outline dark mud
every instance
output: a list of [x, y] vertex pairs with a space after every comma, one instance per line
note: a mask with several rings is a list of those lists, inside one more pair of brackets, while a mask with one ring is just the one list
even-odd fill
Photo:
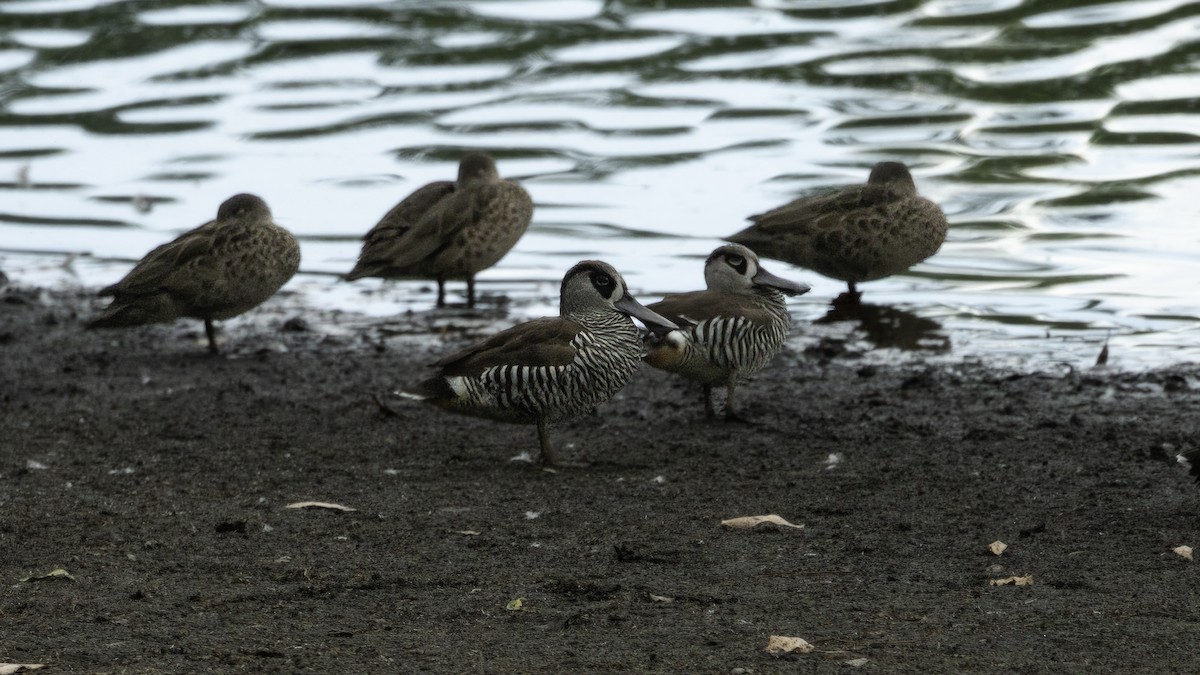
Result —
[[[82, 295], [10, 287], [0, 291], [0, 661], [48, 663], [52, 672], [661, 672], [1184, 673], [1200, 671], [1200, 567], [1171, 551], [1182, 543], [1200, 547], [1200, 490], [1169, 455], [1195, 446], [1200, 422], [1200, 372], [1194, 365], [1139, 374], [1062, 370], [1020, 374], [970, 364], [867, 366], [838, 349], [786, 352], [739, 396], [752, 426], [704, 421], [696, 390], [657, 372], [644, 371], [616, 400], [552, 433], [567, 467], [554, 474], [512, 457], [536, 449], [535, 432], [392, 401], [393, 416], [372, 398], [424, 376], [422, 364], [462, 342], [456, 333], [417, 339], [428, 319], [414, 316], [379, 328], [343, 317], [305, 315], [282, 299], [226, 327], [226, 357], [206, 356], [198, 322], [94, 334], [78, 326], [99, 304]], [[722, 518], [777, 513], [804, 529], [726, 530]], [[817, 647], [812, 653], [777, 659], [763, 651], [770, 635], [801, 636]], [[336, 502], [357, 511], [284, 508], [302, 499]], [[991, 587], [988, 580], [1032, 574], [1034, 585]], [[74, 577], [21, 581], [60, 567]], [[986, 551], [995, 539], [1010, 545], [1000, 558]]]

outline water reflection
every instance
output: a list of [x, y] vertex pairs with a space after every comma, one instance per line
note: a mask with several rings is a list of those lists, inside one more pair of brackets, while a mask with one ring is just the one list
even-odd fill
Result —
[[865, 303], [833, 303], [825, 315], [812, 322], [816, 324], [830, 324], [853, 321], [858, 332], [877, 349], [897, 349], [905, 351], [922, 351], [937, 354], [948, 352], [951, 348], [951, 337], [941, 332], [943, 328], [938, 322], [898, 307]]
[[[488, 150], [524, 183], [538, 204], [531, 230], [512, 253], [482, 277], [532, 314], [551, 306], [558, 279], [580, 257], [608, 259], [643, 296], [692, 290], [699, 282], [695, 264], [746, 217], [812, 191], [858, 181], [875, 161], [896, 159], [916, 168], [921, 192], [943, 205], [952, 225], [941, 252], [907, 274], [872, 283], [871, 300], [943, 321], [940, 333], [959, 350], [1042, 353], [1046, 329], [1076, 331], [1064, 344], [1083, 362], [1094, 360], [1094, 334], [1113, 330], [1113, 352], [1147, 364], [1199, 357], [1200, 239], [1191, 232], [1200, 182], [1200, 73], [1193, 54], [1200, 13], [1188, 0], [1022, 2], [1018, 0], [710, 0], [703, 3], [582, 0], [351, 0], [270, 0], [213, 4], [186, 0], [1, 0], [0, 187], [0, 266], [18, 283], [107, 285], [128, 270], [118, 260], [134, 258], [207, 217], [212, 204], [240, 191], [259, 193], [303, 243], [305, 272], [344, 272], [354, 261], [360, 236], [401, 196], [450, 171], [467, 150]], [[319, 302], [375, 314], [425, 307], [421, 294], [398, 290], [389, 300], [303, 274], [291, 283]], [[53, 272], [65, 256], [77, 256], [78, 279]], [[822, 305], [799, 303], [800, 321], [821, 319]], [[838, 290], [810, 277], [816, 295]], [[903, 324], [881, 312], [874, 325]]]

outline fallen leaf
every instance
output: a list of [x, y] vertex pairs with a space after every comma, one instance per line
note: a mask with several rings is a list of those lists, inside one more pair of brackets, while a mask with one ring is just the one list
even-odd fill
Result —
[[75, 578], [63, 568], [57, 568], [43, 575], [32, 575], [21, 580], [21, 582], [27, 582], [43, 580], [60, 579], [65, 579], [71, 581], [75, 581]]
[[1190, 561], [1194, 560], [1193, 555], [1193, 551], [1192, 547], [1186, 545], [1182, 545], [1173, 549], [1173, 552], [1186, 559]]
[[0, 675], [11, 675], [9, 674], [25, 671], [38, 670], [46, 667], [46, 664], [28, 664], [6, 663], [0, 663]]
[[766, 647], [766, 651], [773, 656], [777, 657], [785, 654], [794, 653], [808, 653], [813, 651], [815, 647], [802, 638], [773, 635], [770, 636]]
[[850, 659], [843, 662], [847, 665], [857, 668], [862, 667], [871, 661], [867, 658], [863, 658], [859, 657], [861, 658]]
[[1007, 544], [999, 540], [990, 543], [988, 547], [991, 553], [999, 557], [1008, 548]]
[[523, 610], [524, 598], [517, 598], [507, 603], [505, 609], [508, 611], [519, 611]]
[[667, 596], [663, 596], [652, 594], [648, 594], [650, 600], [654, 602], [665, 603], [669, 603], [673, 602], [673, 598]]
[[319, 508], [349, 512], [357, 511], [356, 509], [338, 504], [327, 502], [306, 501], [287, 504], [285, 508], [293, 509], [312, 508]]
[[476, 536], [480, 535], [480, 531], [468, 530], [462, 530], [454, 532], [461, 535], [470, 536]]
[[798, 529], [802, 529], [804, 525], [796, 525], [789, 522], [779, 516], [774, 514], [768, 515], [739, 517], [721, 521], [721, 525], [733, 529], [747, 529], [755, 527], [764, 523], [769, 523], [785, 527]]
[[1026, 575], [1024, 576], [1012, 576], [1002, 579], [993, 579], [989, 581], [989, 586], [1003, 586], [1007, 585], [1020, 586], [1030, 586], [1034, 584], [1034, 580], [1032, 575]]

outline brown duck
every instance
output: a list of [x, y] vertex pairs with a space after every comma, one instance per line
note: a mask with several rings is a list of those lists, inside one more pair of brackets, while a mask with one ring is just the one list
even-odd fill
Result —
[[676, 323], [681, 328], [660, 339], [648, 338], [648, 352], [644, 360], [651, 366], [674, 373], [702, 385], [706, 416], [715, 416], [710, 393], [718, 385], [726, 387], [725, 414], [726, 420], [741, 421], [733, 405], [735, 386], [761, 370], [780, 349], [789, 332], [791, 321], [783, 295], [800, 295], [810, 290], [807, 285], [777, 277], [761, 267], [757, 256], [748, 247], [730, 243], [714, 250], [706, 260], [704, 272], [707, 290], [666, 296], [662, 301], [648, 305], [649, 309]]
[[533, 203], [527, 192], [515, 182], [500, 179], [493, 158], [483, 153], [472, 153], [461, 159], [457, 181], [437, 181], [418, 189], [394, 207], [367, 233], [356, 265], [346, 276], [347, 281], [369, 276], [390, 279], [417, 278], [434, 278], [438, 285], [437, 307], [445, 307], [445, 280], [456, 278], [466, 278], [468, 308], [475, 305], [475, 274], [496, 264], [516, 243], [525, 232], [532, 217]]
[[269, 209], [263, 200], [252, 194], [237, 194], [219, 205], [217, 219], [185, 233], [176, 239], [152, 250], [120, 281], [99, 291], [101, 296], [113, 296], [113, 301], [98, 318], [88, 323], [87, 328], [112, 328], [173, 321], [184, 316], [203, 320], [210, 352], [218, 353], [213, 322], [242, 314], [267, 300], [297, 272], [300, 260], [299, 244], [290, 232], [274, 223]]
[[752, 248], [758, 255], [805, 267], [825, 276], [848, 282], [848, 292], [834, 302], [852, 304], [859, 302], [858, 283], [882, 278], [903, 272], [937, 252], [944, 241], [947, 230], [947, 219], [938, 205], [918, 195], [912, 176], [904, 164], [897, 162], [880, 162], [873, 167], [867, 183], [842, 187], [826, 193], [800, 198], [765, 213], [749, 217], [754, 224], [726, 239]]
[[629, 382], [641, 363], [642, 340], [630, 317], [637, 317], [653, 331], [664, 332], [677, 329], [674, 324], [641, 305], [628, 292], [624, 281], [614, 268], [600, 261], [581, 261], [565, 274], [560, 291], [560, 316], [536, 319], [513, 327], [434, 363], [438, 374], [417, 386], [398, 392], [399, 396], [423, 400], [453, 412], [512, 423], [537, 425], [542, 461], [550, 466], [556, 461], [548, 435], [548, 424], [580, 415], [611, 398]]

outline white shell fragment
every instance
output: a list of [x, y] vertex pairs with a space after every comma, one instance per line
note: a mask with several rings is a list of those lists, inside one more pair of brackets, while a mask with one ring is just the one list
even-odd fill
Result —
[[733, 529], [750, 529], [765, 523], [786, 527], [798, 529], [804, 528], [804, 524], [798, 525], [794, 524], [787, 521], [778, 515], [774, 514], [768, 515], [738, 517], [721, 521], [721, 525]]
[[1186, 545], [1182, 545], [1173, 549], [1173, 552], [1182, 557], [1190, 561], [1194, 561], [1193, 554], [1193, 548]]
[[1026, 575], [1024, 576], [1012, 576], [1001, 579], [993, 579], [989, 581], [989, 586], [1004, 586], [1008, 585], [1019, 586], [1030, 586], [1034, 584], [1034, 580], [1032, 575]]
[[651, 593], [647, 595], [651, 601], [659, 603], [670, 603], [674, 601], [672, 597], [657, 595]]
[[997, 540], [988, 545], [989, 551], [994, 555], [1001, 556], [1008, 547], [1008, 545], [1000, 540]]
[[767, 653], [777, 657], [785, 654], [796, 653], [807, 653], [812, 652], [815, 648], [812, 644], [801, 638], [784, 636], [773, 635], [769, 637], [766, 649]]
[[334, 503], [327, 502], [307, 501], [288, 504], [284, 508], [294, 509], [311, 508], [318, 508], [351, 512], [356, 511], [355, 508], [349, 507]]

